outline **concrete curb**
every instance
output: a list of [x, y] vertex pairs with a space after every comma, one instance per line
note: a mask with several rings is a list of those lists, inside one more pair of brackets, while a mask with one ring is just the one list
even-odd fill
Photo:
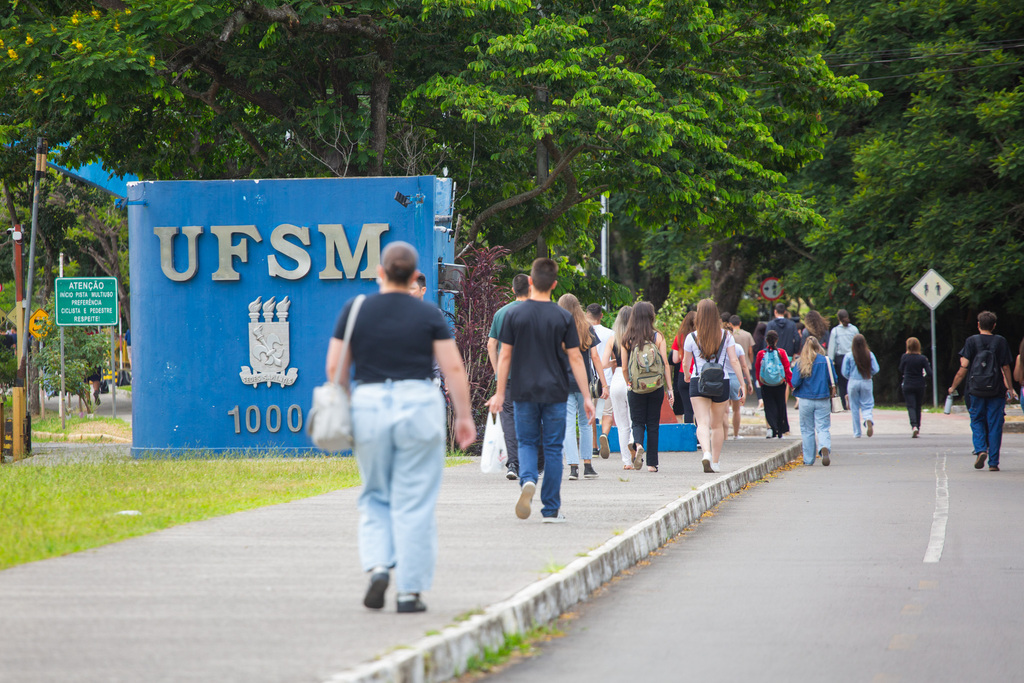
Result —
[[718, 478], [661, 508], [644, 520], [558, 572], [527, 587], [508, 599], [490, 606], [481, 614], [472, 617], [462, 624], [446, 628], [442, 633], [426, 637], [409, 646], [325, 679], [329, 683], [437, 683], [451, 679], [462, 673], [471, 657], [483, 657], [485, 650], [495, 650], [503, 644], [507, 635], [525, 632], [535, 627], [550, 624], [562, 614], [582, 601], [621, 571], [630, 568], [684, 529], [698, 520], [701, 515], [728, 496], [801, 455], [801, 444], [797, 442], [740, 470]]

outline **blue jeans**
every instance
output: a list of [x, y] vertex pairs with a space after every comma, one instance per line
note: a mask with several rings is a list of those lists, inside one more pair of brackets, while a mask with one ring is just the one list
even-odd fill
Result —
[[564, 440], [566, 424], [566, 403], [518, 402], [514, 403], [516, 431], [518, 442], [520, 484], [530, 481], [536, 484], [538, 480], [538, 445], [542, 443], [545, 462], [543, 482], [541, 486], [542, 516], [547, 517], [557, 516], [560, 506], [560, 487], [562, 475], [562, 445]]
[[848, 393], [853, 426], [853, 432], [856, 437], [861, 436], [861, 426], [864, 420], [873, 420], [874, 399], [873, 394], [873, 384], [872, 380], [848, 379]]
[[368, 571], [378, 566], [395, 567], [395, 581], [398, 592], [421, 592], [431, 588], [437, 556], [437, 538], [435, 509], [443, 472], [446, 437], [445, 402], [440, 391], [430, 379], [357, 385], [352, 395], [354, 452], [364, 487], [357, 502], [360, 515], [358, 533], [360, 558], [363, 569]]
[[[569, 394], [566, 404], [565, 425], [565, 436], [562, 444], [566, 461], [569, 465], [579, 465], [581, 459], [591, 461], [593, 450], [593, 433], [591, 427], [588, 423], [584, 407], [584, 398], [582, 393], [576, 392]], [[579, 438], [577, 443], [577, 424], [579, 431]]]
[[812, 465], [820, 448], [831, 448], [830, 426], [831, 414], [830, 398], [817, 399], [800, 398], [799, 400], [799, 418], [802, 441], [802, 447], [803, 461], [805, 465]]
[[988, 462], [989, 466], [998, 466], [1004, 420], [1005, 397], [1001, 396], [990, 398], [971, 396], [970, 404], [968, 408], [972, 432], [974, 452], [979, 453], [985, 451], [989, 453]]

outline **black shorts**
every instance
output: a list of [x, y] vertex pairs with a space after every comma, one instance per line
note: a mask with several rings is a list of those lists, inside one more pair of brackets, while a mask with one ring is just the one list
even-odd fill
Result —
[[691, 398], [697, 397], [710, 399], [714, 403], [721, 403], [728, 402], [730, 397], [730, 389], [728, 380], [727, 378], [724, 384], [723, 390], [719, 396], [701, 394], [698, 389], [699, 379], [697, 375], [693, 375], [689, 384], [689, 393]]

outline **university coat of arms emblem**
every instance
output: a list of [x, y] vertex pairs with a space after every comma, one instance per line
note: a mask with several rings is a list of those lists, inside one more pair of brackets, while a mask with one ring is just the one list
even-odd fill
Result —
[[[278, 304], [273, 296], [264, 303], [261, 296], [247, 306], [250, 321], [248, 325], [249, 357], [252, 367], [242, 366], [240, 376], [243, 383], [255, 387], [264, 381], [268, 387], [275, 381], [282, 386], [291, 386], [297, 380], [297, 368], [288, 369], [290, 350], [288, 313], [291, 303], [287, 296]], [[260, 320], [261, 311], [264, 319]]]

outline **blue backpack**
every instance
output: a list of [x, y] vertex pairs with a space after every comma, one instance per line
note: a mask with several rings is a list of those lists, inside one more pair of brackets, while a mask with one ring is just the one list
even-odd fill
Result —
[[785, 379], [785, 372], [778, 350], [766, 350], [762, 359], [759, 376], [759, 380], [762, 386], [777, 386], [782, 384]]

